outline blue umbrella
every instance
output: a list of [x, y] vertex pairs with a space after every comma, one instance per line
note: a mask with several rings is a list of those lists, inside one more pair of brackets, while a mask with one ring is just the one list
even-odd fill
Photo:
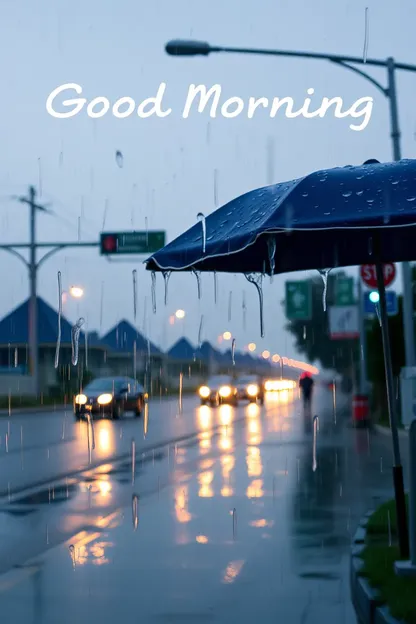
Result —
[[381, 262], [415, 260], [415, 230], [405, 226], [416, 225], [416, 160], [403, 160], [398, 162], [382, 164], [377, 163], [318, 171], [299, 179], [253, 190], [233, 200], [206, 217], [205, 222], [199, 222], [146, 260], [148, 270], [156, 271], [187, 270], [250, 273], [282, 273], [303, 270], [356, 265], [372, 262], [375, 237], [379, 242], [379, 255]]
[[396, 162], [382, 164], [372, 160], [358, 167], [349, 166], [316, 172], [299, 179], [254, 190], [233, 200], [207, 217], [198, 214], [199, 222], [146, 260], [147, 270], [168, 272], [185, 270], [242, 273], [255, 284], [262, 302], [261, 275], [313, 269], [324, 269], [370, 263], [376, 264], [388, 404], [392, 436], [394, 460], [393, 473], [401, 557], [407, 557], [409, 549], [402, 466], [400, 456], [384, 282], [382, 263], [408, 261], [416, 258], [415, 230], [416, 220], [416, 160], [403, 160]]

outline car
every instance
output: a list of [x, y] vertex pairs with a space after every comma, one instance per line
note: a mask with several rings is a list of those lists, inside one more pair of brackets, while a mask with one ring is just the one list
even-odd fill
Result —
[[245, 375], [247, 376], [242, 376], [237, 379], [236, 383], [238, 395], [238, 400], [247, 400], [253, 403], [259, 402], [260, 404], [264, 404], [264, 384], [260, 377], [256, 375]]
[[217, 406], [224, 403], [233, 405], [237, 405], [238, 403], [237, 389], [233, 380], [230, 376], [222, 375], [214, 376], [208, 379], [207, 383], [201, 386], [198, 392], [202, 405], [210, 404], [212, 406]]
[[110, 417], [114, 419], [119, 419], [128, 411], [132, 411], [136, 417], [140, 417], [146, 401], [148, 397], [144, 390], [143, 386], [133, 379], [128, 377], [103, 377], [94, 380], [84, 388], [82, 392], [74, 397], [74, 415], [77, 420], [84, 418], [89, 414], [93, 416]]

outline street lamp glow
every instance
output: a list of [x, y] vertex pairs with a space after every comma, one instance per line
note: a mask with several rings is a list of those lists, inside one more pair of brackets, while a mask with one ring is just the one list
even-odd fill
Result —
[[248, 346], [249, 351], [254, 352], [256, 349], [256, 344], [254, 343], [250, 343]]
[[270, 352], [268, 350], [264, 350], [262, 354], [262, 357], [265, 359], [269, 359], [270, 357]]
[[379, 302], [380, 296], [379, 298], [379, 293], [376, 291], [372, 291], [369, 296], [370, 301], [375, 304]]
[[71, 286], [69, 290], [70, 293], [72, 297], [76, 298], [80, 298], [84, 295], [84, 291], [83, 288], [76, 286]]
[[232, 336], [231, 332], [227, 331], [225, 331], [222, 336], [224, 340], [230, 340]]
[[274, 354], [272, 357], [272, 361], [276, 363], [278, 363], [280, 360], [280, 356], [278, 354]]
[[185, 316], [185, 311], [181, 309], [178, 309], [175, 313], [176, 318], [181, 319], [183, 319]]

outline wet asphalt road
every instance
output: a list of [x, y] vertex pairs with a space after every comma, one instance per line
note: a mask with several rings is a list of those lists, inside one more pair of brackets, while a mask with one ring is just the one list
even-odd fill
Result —
[[[349, 544], [359, 518], [376, 501], [391, 493], [390, 439], [346, 427], [345, 398], [338, 394], [335, 413], [330, 393], [321, 389], [315, 399], [314, 412], [319, 413], [315, 452], [313, 431], [307, 428], [299, 401], [288, 392], [269, 396], [263, 409], [255, 405], [214, 409], [199, 406], [195, 398], [184, 398], [182, 414], [175, 399], [150, 403], [148, 419], [126, 419], [120, 422], [102, 421], [94, 423], [95, 448], [88, 449], [88, 424], [74, 423], [72, 414], [61, 412], [5, 418], [0, 421], [0, 483], [3, 494], [0, 509], [0, 611], [4, 622], [42, 624], [128, 621], [149, 623], [260, 622], [311, 623], [335, 621], [348, 624], [356, 621], [349, 599]], [[136, 457], [132, 461], [132, 439]]]

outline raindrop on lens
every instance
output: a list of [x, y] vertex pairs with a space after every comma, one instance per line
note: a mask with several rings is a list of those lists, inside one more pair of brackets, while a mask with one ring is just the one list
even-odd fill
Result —
[[122, 168], [124, 163], [124, 159], [123, 155], [121, 151], [117, 150], [116, 152], [115, 159], [116, 157], [116, 162], [119, 168]]
[[[152, 305], [153, 313], [156, 313], [156, 274], [153, 270], [151, 273], [151, 293]], [[166, 299], [166, 294], [165, 297]]]

